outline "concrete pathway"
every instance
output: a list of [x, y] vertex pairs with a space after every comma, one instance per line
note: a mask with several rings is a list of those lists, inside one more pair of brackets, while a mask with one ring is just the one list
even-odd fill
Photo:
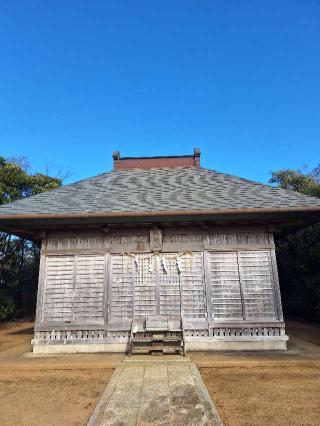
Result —
[[115, 370], [90, 419], [87, 426], [129, 426], [134, 425], [145, 426], [149, 425], [200, 426], [221, 426], [222, 423], [195, 364], [187, 359], [181, 358], [177, 361], [166, 361], [162, 358], [151, 360], [144, 359], [139, 361], [132, 358], [126, 358], [122, 364]]

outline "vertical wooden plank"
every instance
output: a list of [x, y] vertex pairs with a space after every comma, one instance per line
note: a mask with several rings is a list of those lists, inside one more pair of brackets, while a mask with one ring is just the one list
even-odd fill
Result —
[[160, 287], [159, 268], [159, 261], [158, 256], [155, 256], [155, 275], [156, 293], [156, 312], [159, 317], [160, 314]]
[[110, 317], [109, 306], [110, 308], [110, 292], [109, 290], [111, 286], [110, 278], [109, 270], [110, 272], [110, 253], [106, 253], [105, 258], [105, 270], [104, 291], [104, 324], [108, 324]]
[[283, 311], [282, 306], [281, 295], [279, 279], [278, 273], [276, 256], [275, 249], [270, 250], [271, 257], [271, 261], [273, 278], [274, 290], [276, 306], [277, 310], [277, 314], [279, 321], [283, 321]]
[[73, 314], [72, 308], [73, 302], [74, 272], [74, 256], [47, 256], [45, 263], [45, 277], [43, 311], [43, 321], [48, 323], [55, 322], [62, 322], [71, 323]]
[[132, 320], [133, 316], [133, 307], [134, 285], [134, 270], [135, 266], [133, 257], [123, 254], [111, 254], [110, 268], [111, 276], [111, 282], [110, 280], [111, 288], [110, 311], [110, 317], [112, 322], [117, 321], [121, 321]]
[[260, 251], [239, 251], [239, 264], [243, 293], [243, 297], [246, 315], [246, 319], [251, 320], [277, 319], [274, 302], [275, 297], [272, 276], [272, 270], [270, 254], [269, 250], [262, 250]]
[[73, 306], [73, 322], [79, 324], [103, 324], [104, 320], [104, 295], [105, 273], [105, 255], [77, 255], [75, 259], [75, 284]]
[[45, 256], [41, 254], [40, 260], [39, 271], [38, 285], [37, 294], [36, 318], [35, 323], [36, 325], [40, 325], [43, 321], [42, 317], [43, 311], [43, 296], [44, 292], [45, 276]]
[[159, 281], [160, 305], [160, 315], [171, 317], [180, 317], [181, 315], [180, 284], [180, 275], [177, 266], [177, 257], [178, 253], [162, 253], [158, 259]]
[[243, 289], [242, 276], [240, 272], [240, 265], [239, 256], [239, 252], [237, 252], [237, 261], [239, 277], [239, 285], [241, 298], [242, 316], [245, 321], [247, 319], [245, 307]]
[[210, 321], [213, 317], [212, 300], [212, 293], [211, 278], [209, 264], [210, 259], [209, 257], [210, 255], [208, 251], [204, 251], [203, 259], [204, 265], [204, 275], [206, 294], [207, 315], [207, 317]]
[[75, 301], [76, 287], [76, 283], [77, 265], [77, 255], [74, 256], [73, 273], [73, 289], [72, 306], [72, 322], [73, 324], [75, 320], [74, 315], [75, 311], [74, 307]]
[[207, 316], [205, 289], [203, 265], [203, 252], [192, 252], [194, 253], [182, 255], [179, 259], [179, 263], [181, 266], [180, 277], [181, 289], [182, 311], [184, 318], [205, 319]]
[[208, 270], [210, 278], [212, 313], [215, 320], [243, 320], [243, 316], [240, 289], [240, 280], [238, 266], [237, 252], [209, 252], [209, 263]]
[[135, 257], [136, 266], [135, 270], [134, 291], [134, 317], [144, 317], [157, 315], [157, 297], [156, 274], [156, 258], [149, 253], [144, 253], [140, 254], [136, 254]]

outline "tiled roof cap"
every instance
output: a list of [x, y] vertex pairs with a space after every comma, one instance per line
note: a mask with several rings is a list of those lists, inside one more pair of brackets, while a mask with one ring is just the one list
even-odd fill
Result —
[[141, 169], [162, 168], [166, 167], [170, 168], [185, 167], [195, 167], [200, 168], [200, 158], [201, 152], [199, 148], [195, 148], [193, 155], [169, 156], [141, 157], [121, 157], [119, 151], [113, 151], [113, 162], [114, 160], [113, 169], [115, 171], [120, 170], [137, 169]]

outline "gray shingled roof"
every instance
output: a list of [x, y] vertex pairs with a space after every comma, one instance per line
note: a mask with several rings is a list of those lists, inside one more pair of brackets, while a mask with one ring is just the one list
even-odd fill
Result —
[[320, 207], [320, 199], [281, 189], [272, 187], [237, 177], [202, 168], [162, 168], [145, 170], [139, 169], [126, 170], [106, 173], [59, 188], [54, 190], [1, 206], [0, 211], [0, 216], [5, 215], [58, 214], [106, 212], [127, 212], [193, 210], [194, 211], [251, 208], [277, 208]]

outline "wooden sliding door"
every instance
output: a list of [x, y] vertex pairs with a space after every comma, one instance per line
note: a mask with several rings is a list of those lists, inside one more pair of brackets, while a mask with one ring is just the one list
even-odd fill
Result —
[[171, 253], [111, 254], [110, 301], [110, 321], [117, 321], [149, 316], [162, 316], [176, 318], [182, 315], [187, 318], [198, 319], [206, 319], [206, 298], [203, 268], [203, 253], [199, 252], [193, 253], [184, 253], [175, 252]]

